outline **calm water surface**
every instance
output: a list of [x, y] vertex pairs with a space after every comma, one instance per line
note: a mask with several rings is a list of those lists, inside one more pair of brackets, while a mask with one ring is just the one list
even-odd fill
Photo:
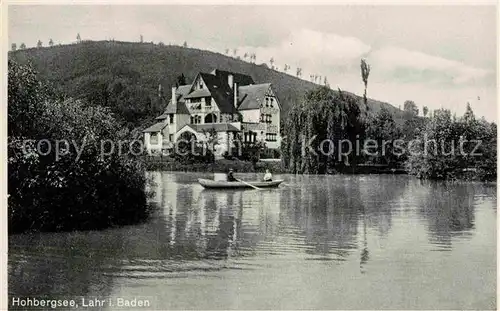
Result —
[[[496, 185], [473, 183], [460, 184], [424, 182], [405, 176], [376, 175], [358, 176], [305, 176], [283, 175], [287, 183], [274, 190], [240, 190], [226, 191], [204, 190], [197, 182], [197, 177], [214, 178], [213, 174], [149, 172], [155, 184], [149, 187], [153, 194], [150, 200], [156, 209], [153, 216], [144, 224], [103, 231], [14, 235], [9, 238], [9, 296], [52, 297], [142, 297], [151, 301], [151, 309], [496, 309]], [[251, 180], [255, 175], [241, 173], [240, 178]], [[103, 310], [115, 309], [106, 305]]]

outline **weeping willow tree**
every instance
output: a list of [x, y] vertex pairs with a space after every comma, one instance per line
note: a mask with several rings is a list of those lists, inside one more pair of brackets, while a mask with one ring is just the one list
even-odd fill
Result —
[[[356, 139], [361, 146], [365, 127], [365, 113], [359, 106], [355, 97], [340, 91], [336, 92], [324, 86], [308, 92], [302, 101], [292, 104], [284, 129], [284, 138], [282, 148], [282, 158], [283, 164], [291, 173], [322, 174], [330, 171], [339, 165], [354, 164], [358, 161], [359, 157], [356, 153]], [[346, 141], [351, 142], [352, 150], [348, 155], [349, 145]]]

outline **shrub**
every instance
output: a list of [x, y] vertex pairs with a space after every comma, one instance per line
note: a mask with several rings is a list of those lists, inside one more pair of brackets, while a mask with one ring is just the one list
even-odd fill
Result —
[[[52, 95], [42, 83], [37, 80], [35, 72], [28, 66], [22, 66], [9, 61], [9, 83], [8, 103], [9, 125], [8, 160], [8, 188], [9, 194], [8, 205], [9, 233], [29, 230], [50, 231], [96, 229], [139, 221], [147, 216], [144, 167], [142, 163], [131, 157], [121, 156], [116, 153], [106, 156], [101, 153], [101, 141], [117, 142], [125, 138], [120, 130], [120, 125], [106, 109], [98, 106], [88, 106], [81, 102], [70, 99], [62, 100]], [[56, 143], [64, 140], [69, 143]], [[48, 145], [53, 149], [49, 153]], [[46, 141], [40, 145], [41, 139]]]

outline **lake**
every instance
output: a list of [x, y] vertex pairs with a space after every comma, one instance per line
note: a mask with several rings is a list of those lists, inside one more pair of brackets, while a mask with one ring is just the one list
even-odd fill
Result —
[[[148, 310], [185, 309], [496, 309], [496, 184], [426, 182], [402, 175], [338, 175], [324, 176], [276, 175], [286, 181], [278, 189], [261, 190], [203, 190], [196, 178], [214, 178], [214, 174], [196, 173], [148, 172], [152, 182], [148, 189], [154, 213], [146, 223], [101, 231], [61, 233], [22, 234], [9, 236], [9, 297], [44, 297], [53, 299], [100, 298], [108, 301], [101, 307], [89, 307], [85, 310], [115, 310], [117, 298], [136, 299], [149, 302]], [[238, 179], [251, 180], [263, 176], [252, 174], [235, 174]]]

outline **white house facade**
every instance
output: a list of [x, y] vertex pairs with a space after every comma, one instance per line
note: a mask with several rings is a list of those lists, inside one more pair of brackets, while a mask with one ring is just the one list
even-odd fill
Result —
[[[163, 114], [156, 118], [157, 122], [143, 131], [145, 145], [149, 154], [160, 154], [171, 151], [177, 141], [188, 133], [196, 138], [199, 142], [210, 140], [213, 133], [217, 133], [217, 142], [215, 155], [220, 157], [225, 152], [230, 152], [232, 148], [238, 148], [237, 141], [250, 142], [263, 141], [268, 149], [279, 149], [281, 141], [280, 132], [280, 120], [281, 104], [270, 83], [255, 84], [251, 76], [216, 69], [209, 73], [199, 73], [190, 85], [184, 85], [172, 88], [171, 96]], [[163, 102], [166, 102], [159, 87], [159, 96]]]

